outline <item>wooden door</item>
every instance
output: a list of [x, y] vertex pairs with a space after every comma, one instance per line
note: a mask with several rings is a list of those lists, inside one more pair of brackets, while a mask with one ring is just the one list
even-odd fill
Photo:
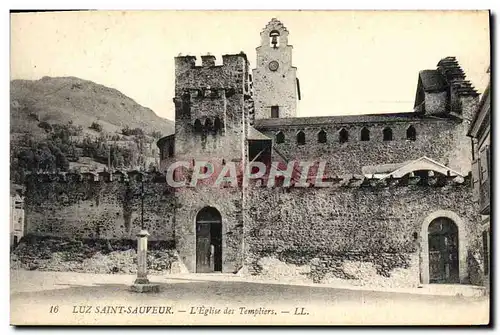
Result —
[[456, 226], [451, 220], [444, 218], [438, 218], [429, 225], [429, 234], [428, 238], [429, 246], [429, 267], [430, 283], [459, 283], [458, 249], [458, 230]]
[[196, 229], [196, 272], [200, 273], [213, 272], [213, 265], [211, 261], [211, 244], [210, 223], [197, 222]]

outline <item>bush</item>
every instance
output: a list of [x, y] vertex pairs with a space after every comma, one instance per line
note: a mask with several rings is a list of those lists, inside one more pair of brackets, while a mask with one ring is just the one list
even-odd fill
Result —
[[126, 127], [122, 129], [122, 134], [126, 136], [130, 136], [134, 135], [138, 136], [142, 136], [144, 135], [144, 131], [140, 128], [133, 128], [133, 129], [128, 126], [126, 126]]
[[39, 116], [37, 112], [30, 112], [29, 115], [30, 118], [37, 121], [41, 121], [40, 120]]
[[93, 122], [90, 127], [90, 129], [92, 129], [98, 132], [101, 132], [103, 130], [102, 125], [97, 122]]
[[52, 127], [48, 122], [44, 121], [38, 124], [39, 127], [43, 129], [47, 132], [51, 132], [52, 131]]
[[162, 133], [159, 131], [154, 131], [150, 134], [152, 135], [150, 136], [156, 139], [158, 139], [162, 137]]

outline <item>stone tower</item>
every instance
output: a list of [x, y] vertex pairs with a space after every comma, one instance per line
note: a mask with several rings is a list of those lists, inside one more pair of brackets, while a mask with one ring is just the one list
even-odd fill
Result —
[[297, 117], [297, 99], [300, 98], [300, 94], [296, 72], [296, 67], [292, 67], [292, 46], [288, 44], [288, 31], [284, 25], [278, 20], [273, 18], [266, 26], [261, 33], [261, 44], [256, 49], [257, 60], [256, 61], [256, 67], [253, 71], [255, 114], [256, 119], [278, 118], [289, 117]]
[[[176, 205], [175, 212], [175, 241], [180, 257], [190, 272], [236, 272], [242, 265], [242, 209], [243, 195], [240, 188], [230, 184], [214, 185], [219, 174], [225, 175], [223, 171], [231, 171], [231, 167], [239, 171], [239, 165], [246, 158], [245, 136], [248, 125], [252, 105], [249, 63], [244, 53], [233, 55], [222, 55], [222, 65], [215, 65], [215, 57], [210, 55], [202, 56], [202, 66], [195, 66], [196, 60], [193, 56], [175, 57], [175, 135], [161, 140], [163, 168], [170, 166], [175, 162], [184, 164], [174, 179], [178, 182], [185, 185], [175, 190]], [[169, 148], [174, 141], [174, 150]], [[237, 172], [239, 180], [241, 172]]]

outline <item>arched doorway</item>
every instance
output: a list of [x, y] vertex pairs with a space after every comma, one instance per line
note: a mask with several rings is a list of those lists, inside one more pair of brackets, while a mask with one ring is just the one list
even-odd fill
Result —
[[199, 211], [196, 217], [196, 272], [199, 273], [222, 271], [222, 222], [220, 213], [215, 207], [205, 207]]
[[459, 248], [458, 229], [457, 225], [450, 219], [445, 217], [438, 217], [429, 224], [428, 231], [429, 272], [429, 283], [460, 283], [459, 270], [459, 257], [458, 252]]

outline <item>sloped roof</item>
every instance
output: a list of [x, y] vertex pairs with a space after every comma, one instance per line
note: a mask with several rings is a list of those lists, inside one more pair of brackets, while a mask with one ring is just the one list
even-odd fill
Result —
[[478, 96], [478, 93], [470, 82], [466, 78], [465, 73], [457, 61], [456, 57], [447, 57], [440, 60], [438, 64], [438, 70], [442, 73], [446, 80], [453, 88], [456, 93], [460, 95], [469, 96]]
[[362, 169], [362, 173], [365, 175], [370, 175], [379, 174], [383, 175], [391, 173], [396, 170], [409, 163], [411, 161], [404, 161], [406, 162], [387, 164], [371, 165], [363, 166]]
[[270, 138], [263, 134], [259, 131], [254, 128], [253, 126], [249, 126], [248, 133], [248, 139], [251, 140], [267, 140], [271, 141], [271, 138]]
[[392, 177], [395, 178], [400, 178], [409, 173], [420, 170], [425, 170], [434, 171], [440, 173], [444, 175], [457, 176], [463, 177], [463, 175], [457, 171], [453, 170], [442, 164], [425, 156], [423, 156], [416, 160], [412, 161], [407, 164], [381, 178], [383, 179]]

